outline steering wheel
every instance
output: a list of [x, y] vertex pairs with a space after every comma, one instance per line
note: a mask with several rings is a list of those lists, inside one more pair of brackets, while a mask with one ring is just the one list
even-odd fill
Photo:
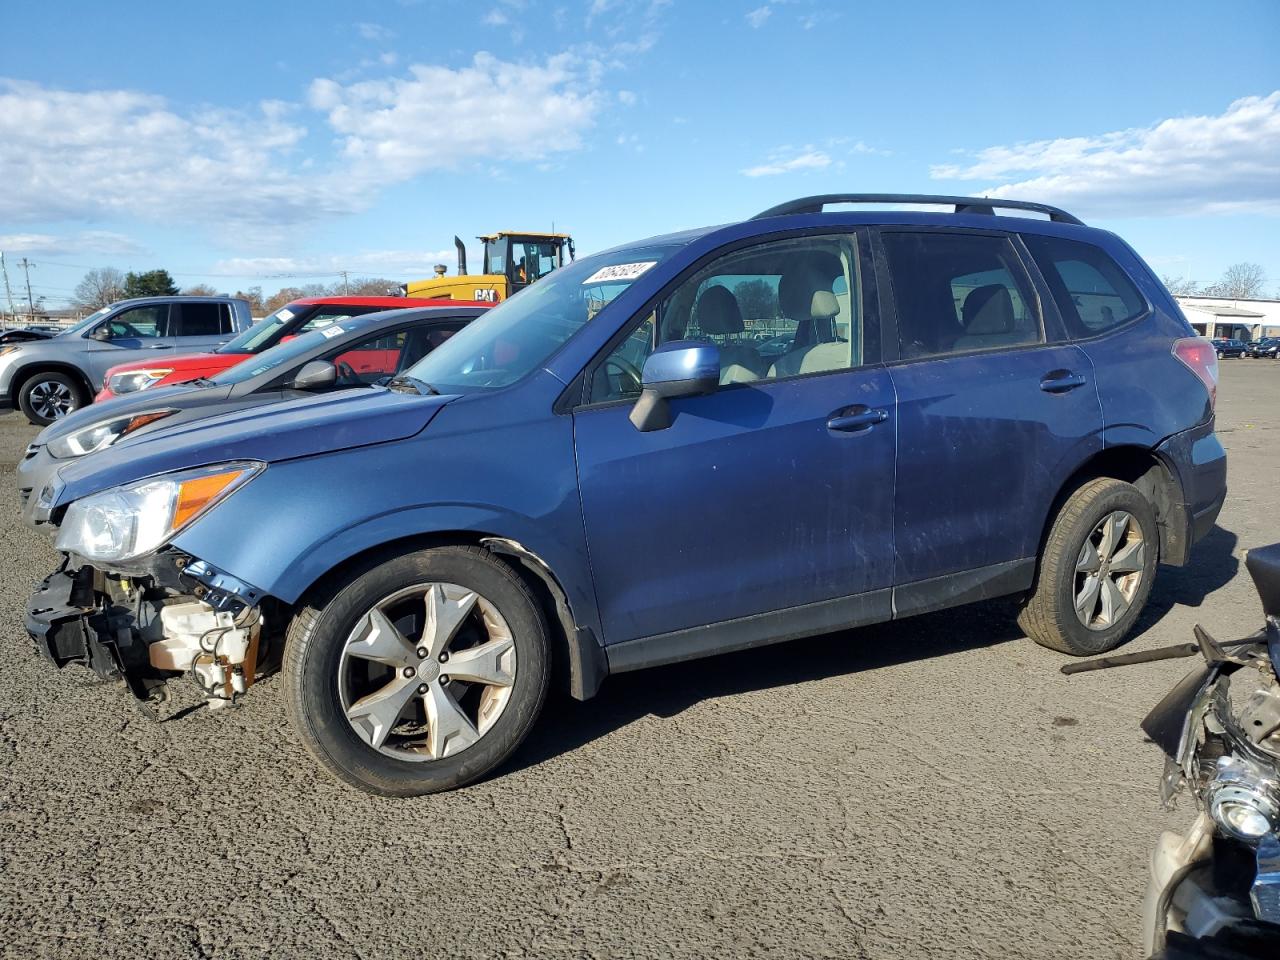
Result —
[[[619, 372], [619, 379], [618, 388], [622, 396], [627, 396], [633, 393], [639, 393], [642, 389], [642, 373], [636, 366], [619, 356], [610, 356], [604, 363], [605, 368], [613, 367]], [[625, 379], [629, 379], [632, 384], [626, 384]]]
[[347, 361], [340, 361], [335, 364], [339, 381], [347, 381], [356, 383], [360, 382], [359, 376]]

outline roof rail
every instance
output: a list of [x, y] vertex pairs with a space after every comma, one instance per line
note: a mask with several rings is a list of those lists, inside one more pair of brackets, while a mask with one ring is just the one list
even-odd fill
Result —
[[750, 218], [754, 220], [787, 215], [821, 213], [826, 205], [841, 203], [864, 204], [908, 204], [953, 205], [955, 213], [994, 215], [996, 208], [1032, 211], [1048, 215], [1051, 221], [1084, 226], [1083, 222], [1074, 216], [1056, 207], [1039, 203], [999, 199], [918, 194], [828, 194], [802, 198], [786, 202], [770, 208]]

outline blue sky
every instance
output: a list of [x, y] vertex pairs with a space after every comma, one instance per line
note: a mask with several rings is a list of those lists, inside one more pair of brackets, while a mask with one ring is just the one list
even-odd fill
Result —
[[1209, 282], [1237, 260], [1262, 263], [1273, 296], [1280, 287], [1280, 2], [1273, 0], [1032, 3], [899, 0], [894, 2], [586, 0], [582, 2], [364, 0], [201, 4], [65, 2], [0, 6], [0, 250], [33, 261], [32, 286], [57, 306], [88, 267], [167, 268], [185, 285], [280, 287], [350, 273], [408, 279], [452, 260], [451, 236], [473, 236], [499, 228], [568, 230], [582, 253], [655, 233], [741, 218], [789, 197], [835, 191], [983, 193], [1054, 202], [1127, 238], [1160, 272]]

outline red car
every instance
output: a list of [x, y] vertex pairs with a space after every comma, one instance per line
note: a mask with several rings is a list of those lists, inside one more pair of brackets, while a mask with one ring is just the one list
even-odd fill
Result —
[[160, 385], [169, 385], [213, 376], [300, 333], [323, 327], [348, 317], [382, 310], [440, 306], [490, 306], [490, 304], [446, 299], [426, 299], [391, 297], [350, 296], [306, 298], [293, 301], [212, 352], [165, 357], [154, 361], [136, 361], [115, 366], [106, 371], [103, 388], [94, 399], [98, 401]]

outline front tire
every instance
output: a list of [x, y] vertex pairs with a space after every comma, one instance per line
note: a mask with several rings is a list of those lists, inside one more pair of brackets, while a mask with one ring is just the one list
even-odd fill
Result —
[[1147, 498], [1134, 485], [1111, 478], [1098, 478], [1083, 485], [1066, 500], [1055, 519], [1039, 558], [1036, 581], [1017, 621], [1029, 637], [1045, 647], [1076, 656], [1093, 656], [1113, 649], [1123, 641], [1136, 622], [1149, 597], [1158, 561], [1159, 537], [1154, 512]]
[[22, 383], [18, 393], [18, 405], [32, 424], [45, 426], [84, 406], [87, 401], [86, 392], [83, 387], [74, 377], [61, 372], [49, 371], [34, 374]]
[[283, 665], [290, 719], [305, 747], [335, 776], [367, 792], [391, 796], [412, 796], [448, 790], [474, 782], [505, 760], [525, 738], [543, 707], [551, 674], [548, 632], [537, 601], [514, 571], [479, 547], [453, 546], [427, 549], [392, 558], [360, 574], [297, 614], [289, 630]]

